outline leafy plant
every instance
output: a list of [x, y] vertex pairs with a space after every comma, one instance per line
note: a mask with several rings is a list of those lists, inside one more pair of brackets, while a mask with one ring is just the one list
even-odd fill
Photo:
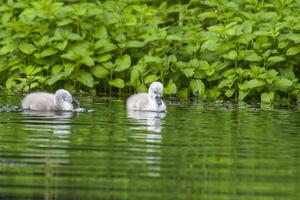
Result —
[[154, 1], [150, 3], [143, 1], [101, 1], [96, 2], [48, 1], [44, 0], [34, 2], [23, 0], [16, 2], [11, 0], [2, 3], [0, 7], [0, 84], [10, 90], [16, 91], [25, 90], [51, 90], [62, 87], [74, 91], [107, 92], [111, 93], [118, 92], [147, 91], [147, 86], [152, 82], [158, 80], [164, 83], [166, 95], [184, 98], [195, 96], [204, 99], [232, 99], [244, 101], [254, 99], [270, 104], [275, 101], [300, 101], [299, 73], [300, 51], [300, 2], [295, 0], [253, 1], [234, 0], [230, 1], [221, 0], [185, 1]]

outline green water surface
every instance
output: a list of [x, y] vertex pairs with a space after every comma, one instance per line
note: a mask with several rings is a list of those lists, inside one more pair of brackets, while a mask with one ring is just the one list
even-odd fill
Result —
[[[250, 108], [246, 109], [228, 109], [207, 107], [200, 104], [169, 104], [167, 114], [140, 112], [127, 113], [123, 100], [111, 100], [85, 97], [80, 99], [82, 107], [95, 110], [94, 112], [74, 113], [46, 113], [0, 112], [0, 199], [161, 199], [209, 199], [213, 200], [224, 199], [232, 200], [237, 199], [253, 200], [300, 199], [300, 111], [293, 109], [280, 109], [266, 110]], [[20, 98], [13, 96], [0, 96], [0, 105], [20, 105]]]

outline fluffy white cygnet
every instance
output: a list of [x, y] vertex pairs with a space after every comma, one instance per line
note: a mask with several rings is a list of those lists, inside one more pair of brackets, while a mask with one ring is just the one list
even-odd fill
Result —
[[26, 96], [22, 101], [22, 108], [27, 110], [42, 111], [72, 111], [73, 107], [72, 103], [75, 102], [71, 94], [67, 91], [63, 89], [58, 89], [55, 94], [53, 94], [41, 92], [32, 93]]
[[161, 100], [161, 98], [163, 94], [163, 85], [159, 82], [153, 82], [150, 86], [148, 90], [148, 93], [140, 93], [133, 95], [128, 98], [126, 103], [127, 105], [127, 110], [132, 110], [147, 111], [162, 112], [166, 111], [166, 107], [165, 103]]

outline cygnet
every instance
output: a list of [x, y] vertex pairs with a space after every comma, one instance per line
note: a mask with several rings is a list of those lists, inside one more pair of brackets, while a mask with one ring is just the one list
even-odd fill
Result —
[[161, 98], [163, 94], [163, 86], [160, 82], [154, 81], [150, 86], [148, 90], [148, 93], [140, 93], [133, 95], [128, 98], [126, 103], [127, 107], [127, 110], [150, 111], [159, 112], [164, 112], [166, 111], [166, 107], [165, 103], [161, 100]]

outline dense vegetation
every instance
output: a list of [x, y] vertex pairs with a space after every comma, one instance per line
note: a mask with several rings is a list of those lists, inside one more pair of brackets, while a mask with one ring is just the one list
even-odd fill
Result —
[[275, 101], [288, 103], [292, 101], [300, 100], [300, 85], [298, 80], [300, 69], [300, 2], [296, 0], [200, 0], [181, 1], [143, 0], [126, 0], [97, 2], [39, 1], [20, 0], [15, 2], [11, 0], [0, 3], [0, 86], [12, 91], [33, 90], [52, 90], [62, 87], [72, 91], [86, 91], [92, 93], [145, 91], [151, 81], [160, 80], [165, 84], [165, 94], [185, 98], [193, 95], [206, 99], [224, 99], [247, 100], [256, 99], [268, 104]]

